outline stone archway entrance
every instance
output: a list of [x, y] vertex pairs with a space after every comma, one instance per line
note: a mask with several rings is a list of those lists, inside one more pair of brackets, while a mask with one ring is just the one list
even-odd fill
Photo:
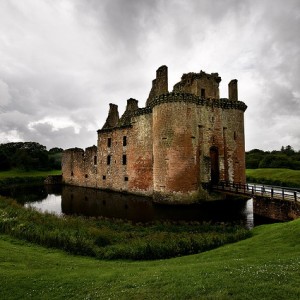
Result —
[[214, 146], [213, 145], [210, 149], [210, 153], [211, 167], [211, 183], [214, 184], [218, 183], [219, 181], [219, 157], [218, 148]]

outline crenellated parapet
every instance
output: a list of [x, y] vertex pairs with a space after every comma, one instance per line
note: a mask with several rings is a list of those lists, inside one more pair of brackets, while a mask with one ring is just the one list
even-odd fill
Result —
[[173, 93], [164, 94], [156, 97], [151, 100], [148, 104], [150, 108], [152, 108], [163, 103], [181, 102], [190, 103], [194, 103], [198, 105], [213, 107], [216, 107], [226, 109], [236, 109], [244, 111], [247, 109], [247, 105], [244, 102], [240, 101], [230, 100], [226, 98], [214, 99], [205, 99], [196, 95], [187, 93], [181, 93], [171, 92]]

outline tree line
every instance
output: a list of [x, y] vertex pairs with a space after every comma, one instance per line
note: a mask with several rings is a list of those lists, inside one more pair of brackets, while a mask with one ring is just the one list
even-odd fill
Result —
[[[28, 171], [31, 170], [46, 170], [61, 169], [61, 159], [63, 148], [53, 147], [48, 152], [46, 148], [47, 147], [35, 142], [12, 142], [10, 143], [0, 144], [0, 170], [7, 170], [15, 168]], [[258, 149], [254, 149], [250, 151], [246, 152], [246, 169], [269, 168], [285, 168], [297, 170], [300, 170], [300, 151], [296, 151], [289, 145], [287, 146], [282, 146], [280, 150], [269, 151], [265, 151]]]
[[46, 170], [61, 169], [61, 157], [63, 150], [62, 148], [51, 148], [48, 152], [45, 146], [35, 142], [13, 142], [9, 143], [0, 144], [0, 170], [9, 170], [15, 168], [27, 171], [32, 170]]
[[269, 151], [265, 151], [257, 149], [254, 149], [250, 151], [246, 152], [246, 169], [269, 168], [285, 168], [289, 169], [300, 170], [300, 151], [296, 151], [289, 145], [287, 146], [282, 146], [280, 150]]

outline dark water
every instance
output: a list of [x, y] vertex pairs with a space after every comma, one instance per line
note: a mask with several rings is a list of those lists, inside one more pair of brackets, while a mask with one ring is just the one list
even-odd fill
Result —
[[52, 212], [58, 215], [70, 215], [99, 216], [130, 220], [134, 222], [150, 222], [158, 220], [185, 221], [200, 221], [241, 223], [251, 229], [254, 225], [269, 222], [266, 220], [258, 219], [253, 214], [253, 210], [252, 199], [246, 200], [229, 199], [224, 201], [205, 202], [191, 205], [178, 205], [174, 206], [154, 204], [151, 200], [151, 198], [97, 190], [87, 188], [68, 186], [36, 186], [34, 187], [16, 187], [0, 191], [1, 195], [12, 197], [27, 207], [31, 206], [43, 212], [47, 211]]

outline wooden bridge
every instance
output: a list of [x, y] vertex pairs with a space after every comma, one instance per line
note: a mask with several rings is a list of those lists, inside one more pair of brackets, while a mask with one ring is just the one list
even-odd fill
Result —
[[265, 185], [261, 184], [254, 184], [250, 183], [244, 184], [228, 182], [218, 182], [220, 183], [211, 185], [211, 190], [218, 191], [226, 193], [237, 194], [248, 196], [252, 198], [261, 198], [261, 197], [265, 198], [290, 201], [300, 202], [300, 189], [282, 187]]
[[241, 195], [246, 196], [253, 199], [253, 211], [256, 215], [269, 218], [270, 219], [282, 221], [287, 221], [295, 219], [300, 217], [300, 189], [287, 188], [285, 187], [272, 186], [260, 184], [245, 184], [224, 182], [220, 182], [209, 186], [212, 191], [216, 191], [227, 194]]

